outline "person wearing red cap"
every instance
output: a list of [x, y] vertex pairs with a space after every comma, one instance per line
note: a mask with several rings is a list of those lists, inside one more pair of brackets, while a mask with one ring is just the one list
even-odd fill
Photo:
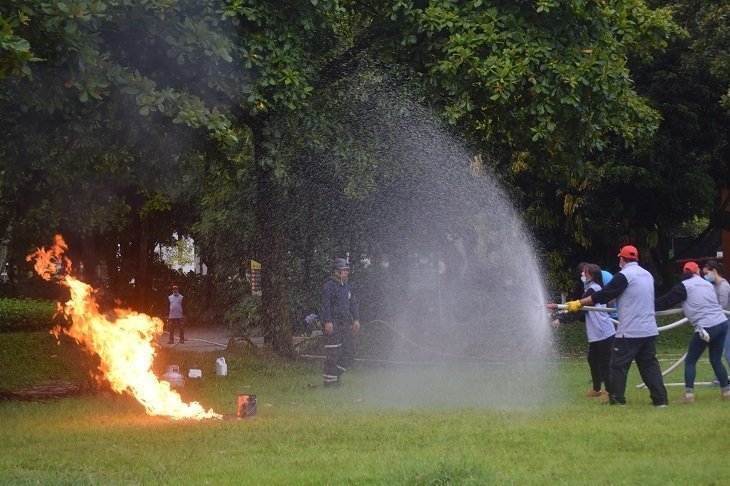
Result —
[[605, 304], [614, 299], [617, 301], [619, 319], [611, 355], [609, 378], [610, 385], [609, 405], [626, 405], [625, 391], [628, 374], [632, 361], [636, 361], [641, 376], [650, 392], [652, 404], [658, 407], [667, 407], [668, 398], [656, 353], [656, 337], [658, 333], [654, 310], [654, 280], [650, 273], [638, 265], [638, 250], [632, 245], [623, 246], [618, 255], [621, 269], [603, 289], [579, 300], [567, 302], [567, 309], [571, 312], [576, 312], [586, 305]]
[[687, 262], [683, 268], [683, 280], [664, 295], [656, 299], [655, 304], [656, 310], [664, 310], [681, 303], [682, 308], [685, 316], [696, 329], [689, 343], [685, 363], [684, 377], [685, 381], [685, 389], [681, 403], [694, 403], [694, 383], [696, 375], [696, 363], [705, 349], [709, 347], [709, 360], [721, 387], [723, 399], [730, 399], [730, 385], [728, 381], [728, 373], [722, 362], [722, 357], [728, 330], [728, 320], [719, 303], [713, 285], [701, 277], [698, 265], [694, 262]]

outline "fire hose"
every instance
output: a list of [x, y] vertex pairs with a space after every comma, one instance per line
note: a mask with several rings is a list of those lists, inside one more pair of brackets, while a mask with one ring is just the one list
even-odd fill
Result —
[[[376, 319], [369, 322], [370, 324], [379, 323], [385, 326], [395, 333], [401, 338], [410, 344], [424, 351], [440, 355], [445, 357], [469, 360], [479, 360], [485, 358], [482, 356], [465, 356], [436, 350], [422, 345], [411, 339], [395, 327], [384, 320]], [[423, 364], [423, 363], [386, 360], [357, 358], [356, 361], [367, 361], [402, 364]], [[310, 358], [316, 358], [323, 359], [326, 357], [315, 355], [300, 355], [301, 357]], [[309, 341], [317, 338], [309, 338], [301, 342]]]
[[[658, 332], [663, 332], [677, 327], [688, 322], [688, 318], [684, 317], [677, 321], [664, 326], [658, 327]], [[667, 375], [679, 366], [687, 358], [687, 353], [684, 353], [675, 363], [662, 372], [663, 377]], [[588, 306], [582, 306], [581, 310], [589, 311], [610, 312], [615, 312], [615, 308]], [[660, 311], [656, 311], [655, 316], [663, 316], [681, 313], [684, 312], [679, 308]], [[665, 383], [666, 386], [683, 386], [685, 383]], [[558, 304], [557, 309], [567, 309], [567, 304]], [[647, 386], [643, 382], [635, 386], [638, 388], [644, 388]], [[713, 383], [711, 382], [699, 382], [696, 384], [710, 385]], [[723, 311], [726, 315], [730, 316], [730, 311], [724, 310]], [[611, 320], [618, 325], [618, 321]]]

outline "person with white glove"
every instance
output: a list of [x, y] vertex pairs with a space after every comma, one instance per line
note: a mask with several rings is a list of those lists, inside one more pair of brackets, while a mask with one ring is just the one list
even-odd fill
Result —
[[655, 310], [664, 310], [681, 303], [685, 317], [691, 322], [695, 329], [688, 346], [684, 375], [685, 381], [685, 391], [681, 403], [694, 403], [694, 383], [696, 375], [696, 363], [705, 349], [709, 347], [709, 360], [722, 389], [722, 395], [724, 399], [730, 399], [730, 384], [728, 380], [728, 373], [722, 362], [722, 358], [728, 329], [728, 320], [719, 303], [713, 285], [701, 277], [698, 265], [694, 262], [686, 262], [683, 268], [683, 281], [676, 285], [668, 292], [655, 300]]

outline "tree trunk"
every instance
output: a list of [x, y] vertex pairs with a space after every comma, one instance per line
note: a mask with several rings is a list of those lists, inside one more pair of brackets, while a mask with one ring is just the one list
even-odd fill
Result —
[[270, 343], [274, 352], [280, 355], [290, 357], [294, 355], [292, 340], [291, 321], [286, 289], [292, 283], [287, 281], [286, 261], [288, 260], [283, 230], [280, 225], [280, 215], [282, 211], [282, 200], [284, 196], [275, 182], [271, 169], [262, 162], [262, 150], [264, 139], [262, 131], [265, 121], [260, 119], [249, 119], [246, 124], [250, 127], [253, 135], [254, 163], [256, 171], [257, 196], [255, 202], [256, 231], [259, 239], [259, 246], [255, 250], [255, 259], [261, 263], [262, 320], [265, 342]]
[[658, 232], [659, 235], [657, 247], [650, 251], [656, 272], [655, 279], [659, 288], [662, 292], [667, 290], [675, 284], [673, 275], [674, 275], [673, 261], [669, 259], [669, 250], [671, 247], [671, 236], [667, 234], [659, 227]]
[[280, 207], [280, 195], [269, 171], [261, 167], [257, 176], [258, 195], [256, 205], [257, 230], [260, 240], [260, 246], [257, 252], [258, 259], [262, 265], [261, 276], [262, 300], [262, 315], [264, 331], [266, 342], [271, 343], [273, 351], [278, 354], [286, 356], [293, 356], [290, 322], [290, 312], [286, 298], [287, 274], [285, 266], [286, 258], [286, 249], [283, 244], [284, 240], [282, 230], [278, 222], [278, 218]]
[[10, 242], [10, 237], [12, 229], [12, 224], [8, 223], [4, 230], [0, 235], [0, 275], [2, 275], [5, 270], [7, 259], [8, 246]]
[[138, 227], [137, 254], [137, 267], [135, 275], [135, 290], [134, 295], [139, 309], [146, 309], [148, 301], [147, 297], [149, 289], [149, 253], [148, 249], [149, 245], [149, 221], [140, 217]]
[[[312, 283], [312, 267], [313, 263], [312, 259], [314, 252], [315, 240], [314, 242], [315, 232], [314, 228], [307, 228], [307, 232], [303, 244], [303, 268], [301, 282], [302, 288], [308, 288]], [[309, 196], [307, 206], [307, 217], [309, 221], [315, 221], [314, 209], [313, 208], [312, 198]]]
[[723, 267], [725, 270], [725, 276], [727, 277], [730, 270], [730, 206], [727, 202], [730, 198], [730, 187], [725, 187], [721, 189], [720, 198], [721, 201], [725, 201], [725, 210], [720, 218], [722, 229], [722, 257]]

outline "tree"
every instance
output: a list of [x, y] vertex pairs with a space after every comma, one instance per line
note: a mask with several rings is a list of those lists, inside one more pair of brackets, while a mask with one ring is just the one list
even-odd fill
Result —
[[595, 184], [584, 188], [576, 194], [575, 213], [591, 226], [593, 248], [600, 254], [613, 254], [619, 241], [630, 241], [640, 246], [648, 264], [656, 270], [658, 281], [667, 286], [672, 284], [674, 277], [673, 258], [683, 258], [682, 248], [672, 249], [672, 237], [680, 233], [683, 225], [697, 216], [709, 219], [711, 228], [721, 228], [723, 200], [719, 196], [720, 190], [729, 178], [728, 112], [721, 104], [730, 80], [730, 73], [717, 68], [724, 54], [722, 33], [725, 24], [720, 21], [727, 12], [727, 5], [688, 1], [678, 2], [654, 2], [671, 8], [677, 23], [686, 30], [687, 35], [673, 39], [666, 51], [657, 55], [648, 63], [633, 63], [637, 88], [660, 113], [662, 121], [655, 136], [642, 142], [634, 151], [615, 146], [604, 153], [597, 168], [600, 174]]
[[667, 10], [650, 10], [644, 2], [497, 2], [490, 9], [471, 1], [459, 6], [446, 1], [418, 12], [415, 18], [423, 30], [422, 37], [430, 40], [423, 63], [428, 67], [428, 81], [442, 86], [441, 92], [447, 93], [446, 115], [452, 120], [465, 119], [467, 126], [502, 176], [505, 184], [517, 188], [514, 192], [544, 247], [551, 249], [547, 259], [551, 276], [558, 276], [565, 267], [566, 245], [590, 246], [593, 231], [589, 222], [579, 210], [583, 192], [590, 192], [603, 184], [600, 169], [602, 154], [614, 146], [633, 145], [652, 136], [659, 125], [659, 115], [634, 88], [628, 63], [629, 57], [650, 58], [652, 53], [665, 47], [669, 38], [678, 32]]
[[[590, 174], [596, 154], [616, 141], [629, 144], [652, 135], [658, 123], [657, 113], [634, 91], [627, 64], [630, 51], [646, 55], [664, 46], [668, 37], [677, 32], [666, 11], [652, 11], [642, 2], [616, 2], [596, 4], [579, 2], [495, 2], [488, 6], [480, 2], [431, 2], [427, 8], [411, 2], [364, 2], [336, 4], [329, 14], [344, 19], [311, 36], [306, 26], [304, 38], [290, 41], [286, 66], [290, 85], [299, 86], [300, 95], [278, 103], [265, 84], [251, 99], [257, 104], [238, 120], [252, 129], [256, 166], [247, 185], [259, 188], [255, 199], [242, 192], [238, 200], [254, 206], [259, 248], [265, 249], [264, 276], [284, 278], [287, 268], [297, 267], [291, 249], [305, 246], [304, 259], [323, 243], [332, 248], [343, 248], [342, 242], [317, 240], [316, 235], [304, 237], [305, 244], [296, 241], [296, 235], [311, 235], [311, 230], [300, 232], [303, 208], [321, 208], [325, 203], [305, 188], [315, 186], [332, 198], [328, 203], [360, 213], [385, 178], [367, 177], [374, 190], [348, 191], [348, 182], [338, 178], [323, 181], [322, 175], [350, 171], [355, 178], [374, 172], [372, 153], [355, 144], [331, 139], [332, 123], [319, 111], [302, 111], [310, 97], [356, 75], [372, 63], [392, 72], [422, 96], [423, 101], [443, 111], [447, 120], [464, 130], [478, 151], [483, 151], [504, 179], [532, 189], [521, 194], [529, 217], [551, 230], [559, 226], [559, 218], [543, 206], [555, 206], [554, 193], [569, 207], [567, 191], [593, 184], [601, 178]], [[268, 60], [279, 56], [281, 41], [300, 25], [322, 25], [305, 12], [298, 12], [295, 22], [284, 12], [240, 4], [234, 10], [246, 28], [253, 22], [260, 29], [246, 32], [253, 41], [251, 51], [262, 54], [250, 63], [263, 73], [255, 79], [281, 79], [270, 74]], [[566, 211], [567, 226], [574, 228], [572, 235], [586, 244], [588, 236], [576, 214]], [[265, 294], [283, 296], [286, 282], [263, 287]], [[342, 214], [353, 214], [344, 209], [333, 216], [332, 226], [350, 228]], [[284, 307], [265, 311], [269, 323], [286, 314]], [[336, 41], [329, 44], [318, 42], [303, 58], [304, 47], [323, 38]], [[299, 118], [291, 125], [312, 130], [286, 130], [287, 118]], [[331, 159], [322, 164], [322, 153]], [[269, 43], [260, 42], [259, 32]], [[564, 212], [562, 201], [556, 212]]]
[[[667, 10], [651, 10], [642, 2], [451, 2], [446, 1], [423, 4], [416, 2], [360, 2], [350, 5], [351, 47], [325, 66], [314, 85], [318, 87], [348, 77], [360, 66], [372, 62], [391, 72], [421, 96], [421, 101], [441, 111], [444, 117], [468, 138], [476, 153], [483, 152], [489, 165], [513, 191], [525, 208], [526, 217], [553, 247], [575, 240], [581, 245], [589, 245], [590, 233], [580, 211], [581, 191], [599, 186], [602, 176], [593, 172], [601, 153], [614, 145], [632, 145], [653, 135], [660, 117], [634, 89], [627, 62], [631, 52], [648, 59], [653, 51], [663, 48], [670, 37], [679, 33]], [[558, 252], [552, 254], [553, 269], [565, 264]]]
[[[56, 2], [32, 2], [12, 1], [0, 10], [8, 41], [2, 45], [4, 80], [0, 86], [0, 103], [5, 116], [2, 121], [3, 143], [0, 161], [4, 175], [0, 195], [6, 203], [0, 218], [0, 228], [18, 257], [59, 228], [90, 241], [106, 242], [111, 247], [103, 252], [112, 256], [119, 245], [136, 274], [138, 298], [142, 298], [150, 287], [149, 262], [156, 241], [169, 238], [176, 225], [191, 224], [174, 214], [195, 214], [171, 210], [184, 204], [186, 189], [195, 188], [179, 169], [203, 150], [199, 136], [207, 134], [225, 149], [237, 146], [238, 139], [223, 111], [231, 105], [232, 88], [243, 84], [232, 81], [229, 28], [214, 5], [201, 7], [195, 2]], [[164, 221], [177, 220], [173, 225], [150, 224], [154, 218], [165, 213]]]
[[[326, 112], [321, 106], [344, 106], [336, 90], [363, 77], [373, 86], [390, 84], [377, 74], [387, 70], [394, 83], [443, 116], [514, 190], [531, 221], [539, 223], [547, 235], [569, 229], [572, 237], [585, 244], [589, 237], [580, 212], [570, 210], [582, 190], [602, 181], [593, 171], [599, 153], [616, 144], [631, 144], [652, 136], [659, 118], [633, 87], [627, 62], [630, 53], [647, 57], [677, 31], [667, 12], [636, 1], [439, 1], [425, 2], [312, 1], [286, 5], [263, 0], [183, 1], [80, 0], [31, 2], [13, 1], [0, 7], [2, 22], [0, 105], [9, 116], [0, 122], [3, 132], [0, 162], [7, 175], [0, 196], [12, 210], [0, 215], [0, 229], [22, 247], [54, 228], [67, 228], [81, 236], [92, 234], [113, 254], [119, 244], [135, 262], [141, 290], [150, 285], [147, 269], [153, 245], [172, 234], [194, 231], [213, 269], [233, 274], [252, 256], [264, 265], [264, 328], [277, 351], [287, 353], [292, 268], [315, 274], [323, 249], [360, 253], [358, 238], [321, 237], [301, 223], [334, 202], [342, 209], [328, 214], [326, 224], [345, 224], [360, 236], [369, 223], [368, 210], [382, 198], [382, 189], [417, 168], [417, 162], [378, 165], [379, 145], [389, 141], [383, 129], [377, 133], [385, 139], [369, 145], [356, 117], [339, 119], [341, 112]], [[49, 174], [60, 183], [44, 187], [41, 179]], [[344, 222], [355, 211], [358, 224]], [[79, 180], [92, 181], [77, 191]]]

